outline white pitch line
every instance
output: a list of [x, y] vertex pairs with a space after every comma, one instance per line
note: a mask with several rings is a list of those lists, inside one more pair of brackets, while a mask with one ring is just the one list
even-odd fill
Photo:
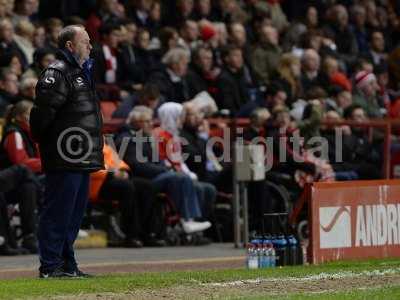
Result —
[[364, 271], [357, 273], [349, 271], [346, 271], [334, 273], [321, 273], [316, 275], [312, 275], [303, 277], [293, 277], [271, 278], [260, 278], [244, 280], [233, 281], [229, 282], [215, 283], [203, 283], [200, 285], [206, 286], [221, 287], [225, 287], [240, 286], [248, 284], [257, 284], [269, 282], [273, 282], [290, 281], [294, 282], [311, 281], [327, 279], [339, 279], [359, 277], [366, 276], [379, 276], [399, 274], [400, 272], [400, 268], [395, 268], [393, 269]]

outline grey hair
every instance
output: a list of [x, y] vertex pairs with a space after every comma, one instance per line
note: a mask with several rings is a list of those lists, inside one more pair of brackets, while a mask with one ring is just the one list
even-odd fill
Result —
[[153, 110], [146, 106], [142, 105], [138, 105], [133, 108], [129, 114], [126, 120], [126, 124], [131, 124], [133, 120], [134, 121], [138, 120], [141, 116], [146, 115], [150, 116], [152, 119], [153, 115]]
[[81, 25], [70, 25], [65, 27], [60, 31], [60, 32], [58, 36], [57, 43], [58, 47], [61, 49], [65, 48], [65, 45], [67, 41], [72, 41], [76, 35], [79, 29], [85, 28]]
[[174, 48], [170, 50], [163, 56], [162, 61], [162, 63], [168, 66], [179, 63], [182, 59], [185, 59], [190, 60], [190, 52], [184, 49], [180, 48]]
[[19, 87], [21, 89], [19, 90], [24, 90], [31, 86], [33, 83], [35, 86], [38, 80], [36, 77], [26, 77], [22, 79]]

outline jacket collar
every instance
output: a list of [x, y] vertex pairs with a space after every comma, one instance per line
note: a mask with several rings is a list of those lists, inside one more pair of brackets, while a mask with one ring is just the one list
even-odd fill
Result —
[[78, 61], [70, 51], [66, 49], [61, 49], [57, 51], [56, 55], [58, 59], [62, 60], [75, 67], [81, 68], [81, 67], [78, 62]]

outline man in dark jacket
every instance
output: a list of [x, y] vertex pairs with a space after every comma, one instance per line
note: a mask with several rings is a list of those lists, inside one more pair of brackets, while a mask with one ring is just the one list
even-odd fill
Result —
[[222, 71], [217, 81], [217, 104], [219, 109], [228, 109], [232, 115], [235, 115], [248, 100], [248, 93], [245, 75], [243, 71], [243, 64], [244, 66], [242, 51], [239, 47], [233, 46], [228, 46], [224, 51], [223, 55], [226, 66]]
[[189, 94], [186, 79], [187, 69], [190, 57], [188, 52], [185, 49], [175, 48], [168, 51], [164, 56], [162, 60], [164, 68], [151, 74], [149, 81], [157, 86], [160, 90], [163, 102], [176, 102], [181, 103], [189, 100]]
[[43, 169], [46, 175], [46, 190], [44, 202], [40, 215], [38, 234], [40, 259], [40, 278], [88, 276], [79, 270], [74, 255], [73, 244], [77, 236], [85, 210], [88, 197], [89, 173], [102, 169], [104, 164], [103, 155], [102, 119], [91, 73], [91, 62], [89, 55], [92, 48], [88, 34], [81, 26], [70, 25], [64, 28], [60, 33], [58, 39], [59, 50], [56, 61], [50, 65], [42, 74], [36, 87], [36, 95], [35, 104], [31, 112], [30, 121], [33, 138], [39, 143]]

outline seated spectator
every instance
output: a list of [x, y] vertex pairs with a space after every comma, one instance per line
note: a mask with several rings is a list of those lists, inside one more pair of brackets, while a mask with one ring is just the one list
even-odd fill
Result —
[[150, 26], [151, 21], [150, 16], [150, 12], [151, 6], [153, 1], [145, 0], [138, 0], [136, 1], [130, 1], [129, 5], [127, 7], [127, 16], [131, 19], [136, 23], [138, 27], [142, 27], [147, 28]]
[[33, 62], [27, 70], [23, 73], [22, 78], [31, 77], [39, 78], [40, 75], [43, 70], [48, 67], [51, 63], [55, 61], [55, 55], [53, 51], [49, 48], [39, 48], [34, 52], [33, 57], [34, 57]]
[[191, 20], [186, 20], [181, 28], [180, 33], [181, 39], [180, 44], [184, 49], [188, 51], [192, 51], [194, 49], [198, 46], [199, 32], [199, 27], [197, 23], [195, 21]]
[[[162, 60], [166, 53], [173, 49], [178, 47], [179, 45], [179, 35], [176, 29], [171, 27], [166, 26], [168, 27], [163, 27], [158, 34], [158, 43], [159, 43], [158, 47], [154, 47], [153, 54], [154, 57], [157, 62], [163, 61]], [[157, 66], [158, 68], [162, 66]]]
[[[37, 212], [36, 210], [38, 197], [38, 193], [40, 186], [37, 180], [28, 168], [18, 165], [0, 170], [0, 235], [5, 238], [5, 243], [0, 248], [0, 255], [36, 254], [38, 251], [36, 235], [37, 219]], [[22, 248], [19, 248], [12, 233], [9, 231], [9, 219], [7, 206], [18, 204], [21, 218], [22, 236]]]
[[[151, 68], [153, 64], [151, 53], [147, 51], [149, 40], [149, 33], [143, 29], [137, 34], [137, 26], [133, 23], [125, 24], [126, 31], [124, 40], [120, 42], [119, 50], [117, 56], [119, 69], [118, 69], [120, 85], [128, 92], [132, 92], [141, 90]], [[137, 47], [135, 41], [139, 42]]]
[[51, 49], [55, 54], [58, 50], [58, 46], [57, 44], [58, 36], [64, 25], [62, 21], [60, 19], [56, 18], [50, 18], [45, 22], [47, 35], [48, 37], [45, 44], [45, 47]]
[[333, 32], [334, 36], [334, 40], [337, 47], [337, 50], [340, 55], [340, 57], [345, 63], [349, 65], [353, 64], [356, 58], [359, 51], [356, 38], [353, 32], [350, 27], [349, 23], [349, 19], [348, 12], [345, 6], [338, 4], [332, 7], [331, 21], [328, 27]]
[[339, 116], [343, 116], [343, 114], [346, 108], [352, 105], [353, 101], [352, 98], [352, 94], [348, 91], [337, 86], [333, 86], [335, 87], [332, 87], [331, 92], [333, 102], [329, 102], [329, 104], [327, 108], [327, 111], [332, 109], [336, 111], [339, 115]]
[[383, 117], [382, 108], [379, 104], [377, 96], [379, 89], [375, 74], [365, 71], [361, 71], [356, 74], [355, 79], [355, 90], [353, 96], [353, 103], [358, 105], [362, 107], [366, 113], [368, 117], [373, 118], [378, 118]]
[[[301, 64], [300, 59], [296, 56], [290, 53], [286, 53], [281, 56], [278, 67], [277, 71], [277, 75], [274, 81], [280, 84], [286, 93], [288, 99], [288, 103], [291, 104], [302, 94], [300, 81], [301, 69]], [[267, 91], [269, 87], [268, 85]]]
[[46, 35], [46, 31], [44, 25], [38, 24], [35, 26], [35, 30], [33, 38], [33, 44], [35, 48], [36, 49], [43, 48], [45, 47]]
[[371, 32], [370, 37], [370, 45], [369, 50], [364, 56], [367, 60], [374, 64], [374, 68], [387, 63], [387, 55], [388, 57], [385, 47], [385, 40], [384, 36], [382, 32], [377, 30], [375, 30]]
[[311, 49], [306, 49], [302, 57], [302, 70], [301, 81], [302, 89], [304, 93], [308, 91], [311, 88], [315, 86], [324, 86], [325, 80], [320, 72], [320, 56], [315, 50]]
[[198, 199], [203, 217], [209, 219], [212, 214], [217, 191], [213, 185], [197, 180], [199, 179], [198, 175], [190, 170], [184, 160], [182, 155], [181, 142], [179, 138], [179, 133], [183, 124], [185, 112], [181, 104], [171, 102], [167, 102], [160, 106], [158, 111], [158, 115], [160, 122], [160, 126], [154, 130], [154, 134], [158, 147], [160, 160], [168, 167], [177, 172], [185, 174], [193, 180], [196, 191], [198, 195]]
[[157, 86], [153, 84], [146, 84], [142, 90], [133, 95], [133, 97], [126, 97], [114, 112], [111, 118], [119, 118], [126, 119], [134, 107], [138, 105], [146, 106], [155, 111], [159, 104], [160, 100], [160, 92]]
[[187, 69], [190, 57], [188, 52], [179, 48], [175, 48], [168, 51], [162, 59], [163, 66], [164, 65], [162, 70], [156, 71], [150, 76], [150, 82], [159, 88], [162, 98], [162, 102], [167, 102], [172, 101], [180, 103], [184, 102], [190, 99], [186, 79]]
[[15, 38], [14, 29], [13, 25], [9, 19], [3, 19], [1, 20], [0, 21], [0, 55], [3, 55], [7, 53], [16, 53], [19, 57], [23, 69], [24, 69], [28, 66], [28, 62], [27, 62], [23, 52], [22, 51], [15, 41]]
[[[226, 185], [231, 185], [231, 177], [226, 175], [221, 164], [217, 160], [211, 146], [207, 146], [207, 142], [210, 138], [209, 133], [209, 125], [202, 112], [194, 103], [189, 102], [184, 104], [185, 112], [185, 116], [182, 129], [179, 134], [185, 142], [182, 145], [182, 151], [186, 156], [187, 158], [185, 162], [190, 170], [191, 170], [198, 176], [199, 180], [212, 183], [216, 185], [221, 185], [222, 180]], [[220, 177], [225, 175], [225, 178]]]
[[219, 109], [225, 109], [229, 110], [231, 115], [236, 115], [240, 108], [249, 101], [248, 93], [245, 75], [243, 70], [244, 63], [241, 49], [234, 46], [227, 46], [224, 50], [223, 57], [225, 65], [217, 79], [217, 91], [216, 96], [217, 104]]
[[15, 104], [21, 99], [18, 95], [19, 91], [18, 90], [18, 79], [16, 75], [9, 69], [5, 68], [1, 68], [0, 71], [0, 118], [4, 118], [7, 106], [11, 104]]
[[120, 245], [127, 247], [139, 248], [143, 246], [143, 241], [145, 241], [145, 245], [157, 246], [161, 246], [165, 245], [165, 241], [156, 239], [156, 229], [154, 229], [154, 221], [151, 214], [154, 207], [155, 197], [152, 187], [151, 181], [142, 178], [130, 176], [130, 167], [124, 162], [118, 158], [118, 155], [111, 146], [105, 144], [103, 150], [105, 161], [105, 170], [101, 170], [91, 174], [91, 181], [89, 198], [93, 203], [97, 203], [109, 210], [112, 209], [112, 201], [118, 201], [118, 208], [121, 214], [121, 221], [122, 229], [126, 237], [124, 242]]
[[279, 46], [279, 34], [275, 27], [269, 26], [263, 26], [260, 32], [259, 43], [254, 49], [252, 54], [251, 63], [253, 69], [256, 75], [260, 80], [261, 84], [266, 86], [268, 85], [272, 77], [275, 73], [277, 69], [280, 59], [281, 54], [281, 50]]
[[116, 13], [118, 10], [118, 1], [110, 0], [102, 0], [97, 3], [98, 5], [97, 9], [91, 13], [86, 22], [85, 27], [90, 37], [93, 42], [100, 42], [99, 30], [105, 22], [106, 23], [113, 22], [117, 22], [118, 20]]
[[207, 91], [211, 94], [215, 94], [216, 77], [217, 77], [219, 70], [214, 68], [213, 63], [213, 54], [211, 49], [201, 46], [200, 46], [194, 50], [192, 57], [192, 63], [189, 69], [187, 76], [187, 81], [189, 93], [189, 98], [193, 98], [199, 93], [203, 91]]
[[7, 52], [0, 56], [0, 68], [7, 68], [19, 78], [22, 74], [23, 70], [21, 61], [17, 53], [15, 52]]
[[176, 205], [178, 211], [181, 217], [181, 222], [184, 232], [188, 234], [205, 230], [211, 226], [211, 222], [198, 222], [194, 220], [202, 217], [200, 206], [193, 180], [188, 176], [181, 173], [172, 172], [159, 160], [152, 137], [152, 129], [153, 111], [149, 108], [142, 106], [137, 106], [131, 112], [127, 120], [127, 125], [121, 129], [116, 139], [116, 145], [119, 147], [128, 141], [123, 159], [129, 166], [132, 171], [134, 176], [150, 179], [156, 192], [163, 192], [167, 194]]
[[28, 101], [21, 101], [16, 104], [9, 107], [5, 118], [5, 123], [1, 145], [2, 149], [0, 151], [6, 154], [3, 162], [1, 162], [2, 166], [7, 167], [17, 164], [18, 165], [23, 165], [27, 167], [35, 173], [41, 173], [42, 167], [38, 147], [32, 140], [30, 131], [29, 120], [30, 112], [33, 106], [33, 103]]
[[[337, 140], [336, 135], [338, 134], [334, 127], [322, 128], [321, 135], [327, 139], [329, 146], [329, 159], [336, 173], [337, 180], [372, 179], [377, 179], [381, 178], [381, 161], [378, 148], [369, 142], [368, 133], [365, 128], [359, 127], [354, 127], [350, 128], [346, 126], [341, 128], [342, 132], [341, 149], [337, 149], [341, 152], [336, 154], [337, 148], [336, 142]], [[368, 121], [364, 109], [357, 105], [352, 105], [345, 110], [344, 117], [348, 120], [359, 122]], [[328, 116], [329, 120], [340, 121], [340, 117], [336, 114], [329, 112]], [[341, 157], [341, 161], [337, 160]]]
[[100, 30], [101, 40], [100, 44], [95, 46], [92, 52], [92, 56], [95, 62], [94, 67], [94, 76], [97, 83], [106, 84], [117, 84], [119, 79], [117, 76], [119, 71], [119, 67], [117, 59], [117, 54], [118, 44], [120, 41], [120, 26], [112, 23], [107, 23], [102, 26]]
[[39, 80], [35, 77], [28, 77], [23, 79], [22, 78], [19, 89], [20, 91], [19, 96], [20, 94], [21, 99], [26, 101], [33, 102], [35, 98], [36, 94], [35, 88], [38, 81]]
[[275, 107], [280, 106], [285, 106], [286, 104], [287, 96], [286, 92], [282, 86], [278, 83], [272, 82], [268, 87], [262, 100], [252, 101], [247, 102], [240, 110], [237, 117], [249, 117], [255, 109], [260, 108], [266, 108], [272, 111]]
[[24, 55], [24, 60], [22, 61], [25, 61], [27, 65], [23, 66], [25, 70], [33, 61], [33, 54], [35, 50], [33, 43], [33, 39], [35, 30], [35, 28], [33, 24], [27, 20], [20, 20], [15, 27], [16, 33], [14, 40], [23, 53]]

